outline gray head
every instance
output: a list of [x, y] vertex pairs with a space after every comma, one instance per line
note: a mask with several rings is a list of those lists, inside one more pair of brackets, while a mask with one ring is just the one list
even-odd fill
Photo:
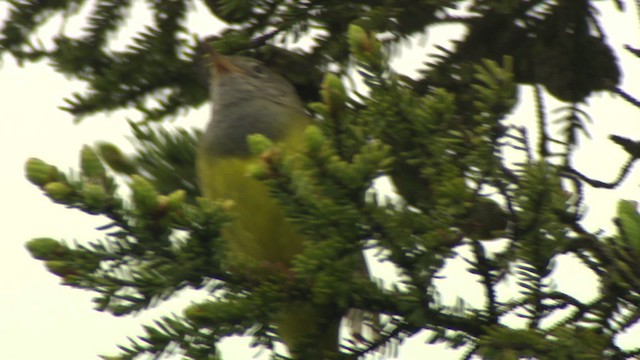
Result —
[[286, 133], [287, 128], [304, 118], [304, 108], [291, 83], [265, 66], [262, 62], [251, 58], [236, 56], [224, 56], [213, 52], [212, 57], [213, 68], [211, 85], [213, 107], [211, 120], [202, 139], [204, 145], [212, 154], [222, 156], [236, 156], [248, 153], [246, 137], [251, 134], [262, 134], [274, 140], [282, 138]]
[[270, 69], [259, 60], [241, 56], [224, 56], [213, 53], [212, 58], [213, 65], [212, 80], [212, 101], [218, 106], [239, 101], [245, 101], [256, 98], [262, 98], [281, 103], [287, 106], [301, 106], [300, 101], [292, 84], [284, 78]]

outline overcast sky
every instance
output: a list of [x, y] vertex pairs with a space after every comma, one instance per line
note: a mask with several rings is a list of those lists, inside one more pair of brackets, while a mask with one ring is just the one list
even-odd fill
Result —
[[[131, 111], [121, 111], [89, 118], [75, 126], [70, 115], [58, 109], [64, 97], [83, 88], [83, 84], [65, 79], [44, 63], [32, 64], [20, 69], [11, 58], [4, 56], [0, 70], [0, 161], [3, 177], [0, 192], [0, 222], [5, 233], [0, 244], [0, 358], [15, 360], [54, 359], [95, 359], [97, 354], [113, 354], [117, 343], [125, 343], [125, 337], [140, 334], [139, 323], [147, 323], [156, 316], [172, 311], [179, 312], [194, 294], [188, 293], [154, 310], [136, 317], [118, 318], [92, 310], [91, 293], [60, 286], [56, 277], [48, 273], [41, 262], [32, 259], [24, 248], [24, 243], [34, 237], [48, 236], [59, 239], [86, 241], [102, 236], [93, 228], [104, 224], [104, 220], [53, 204], [34, 186], [25, 180], [23, 166], [28, 157], [38, 157], [65, 170], [78, 167], [78, 154], [82, 144], [92, 144], [100, 140], [109, 140], [129, 150], [127, 118], [138, 119], [138, 115]], [[576, 159], [576, 166], [591, 176], [607, 181], [612, 180], [625, 159], [625, 153], [605, 138], [612, 133], [640, 139], [640, 113], [622, 101], [604, 93], [592, 97], [590, 110], [594, 123], [590, 129], [592, 140], [582, 142], [582, 148]], [[607, 32], [619, 56], [625, 77], [621, 87], [640, 97], [640, 61], [621, 51], [623, 44], [640, 45], [640, 36], [633, 9], [624, 14], [615, 11], [609, 5], [602, 7]], [[636, 169], [623, 187], [615, 191], [589, 191], [589, 207], [586, 222], [588, 228], [610, 230], [614, 206], [618, 198], [639, 200], [640, 170]], [[440, 289], [446, 302], [453, 303], [458, 296], [473, 304], [481, 304], [481, 287], [464, 273], [464, 261], [456, 260], [447, 267]], [[586, 299], [593, 295], [596, 286], [590, 273], [569, 257], [558, 263], [556, 281], [560, 288], [568, 288], [577, 298]], [[453, 27], [439, 27], [430, 33], [428, 46], [422, 46], [420, 39], [403, 50], [394, 64], [397, 70], [411, 75], [432, 49], [432, 45], [456, 33]], [[436, 346], [423, 346], [424, 336], [419, 336], [402, 349], [399, 359], [421, 359], [427, 356], [436, 359], [455, 359], [459, 353]], [[251, 359], [258, 353], [256, 349], [248, 349], [246, 340], [235, 339], [224, 342], [223, 351], [226, 359]], [[203, 8], [197, 8], [190, 17], [189, 26], [200, 34], [207, 35], [215, 31], [215, 22]], [[127, 29], [114, 42], [115, 46], [123, 46], [130, 35], [149, 21], [143, 6], [136, 6]], [[174, 126], [203, 127], [207, 119], [209, 107], [203, 106], [176, 120]], [[523, 89], [523, 100], [511, 121], [516, 124], [529, 124], [532, 120], [530, 89]], [[393, 272], [389, 267], [375, 265], [374, 273], [389, 279]], [[50, 24], [41, 34], [43, 41], [61, 26], [59, 21]], [[66, 30], [73, 34], [81, 23], [71, 21]], [[5, 19], [7, 6], [4, 2], [0, 7], [0, 19]], [[632, 336], [622, 339], [628, 344], [632, 343]], [[548, 103], [548, 109], [553, 110], [557, 103]]]

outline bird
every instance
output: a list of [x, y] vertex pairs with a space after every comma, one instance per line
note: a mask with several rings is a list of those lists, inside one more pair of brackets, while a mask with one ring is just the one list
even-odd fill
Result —
[[[232, 271], [242, 271], [242, 265], [250, 262], [268, 264], [273, 268], [289, 268], [293, 258], [304, 250], [305, 236], [287, 219], [285, 210], [270, 194], [267, 185], [247, 174], [247, 165], [259, 160], [260, 155], [252, 154], [247, 142], [247, 135], [258, 134], [265, 136], [285, 151], [302, 151], [305, 130], [312, 122], [294, 88], [290, 82], [258, 60], [248, 57], [232, 55], [228, 57], [210, 49], [212, 68], [210, 84], [212, 108], [210, 120], [199, 141], [196, 159], [196, 168], [201, 192], [205, 197], [230, 203], [233, 220], [221, 230], [233, 262]], [[343, 316], [351, 317], [352, 329], [362, 328], [362, 312], [355, 311], [328, 311], [314, 308], [314, 304], [300, 300], [292, 300], [272, 319], [277, 333], [295, 359], [322, 359], [321, 352], [338, 352], [340, 322]], [[313, 339], [313, 347], [309, 348], [309, 339]]]

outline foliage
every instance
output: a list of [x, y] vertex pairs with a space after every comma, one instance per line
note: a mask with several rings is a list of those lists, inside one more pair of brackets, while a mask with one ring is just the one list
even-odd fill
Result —
[[[219, 34], [201, 40], [191, 35], [185, 21], [192, 3], [182, 0], [149, 0], [153, 20], [124, 51], [111, 50], [108, 42], [125, 20], [132, 1], [95, 0], [82, 37], [71, 38], [62, 31], [53, 37], [55, 45], [51, 50], [38, 43], [35, 32], [53, 16], [72, 17], [89, 4], [82, 0], [12, 1], [9, 16], [0, 33], [0, 50], [23, 62], [49, 58], [57, 72], [86, 82], [89, 90], [68, 97], [65, 109], [78, 119], [99, 112], [134, 106], [144, 119], [131, 125], [137, 147], [136, 155], [127, 155], [108, 142], [81, 149], [79, 172], [67, 174], [37, 158], [26, 161], [27, 178], [56, 203], [107, 218], [103, 239], [73, 244], [47, 237], [29, 240], [26, 248], [66, 285], [95, 292], [96, 308], [118, 316], [145, 310], [186, 287], [206, 292], [210, 298], [144, 327], [147, 334], [121, 347], [121, 354], [104, 359], [133, 359], [147, 353], [157, 357], [175, 352], [192, 359], [217, 358], [216, 342], [229, 335], [251, 333], [255, 344], [273, 349], [275, 337], [270, 320], [280, 304], [296, 299], [362, 309], [386, 315], [379, 338], [349, 341], [335, 359], [359, 358], [378, 349], [392, 354], [397, 343], [426, 329], [432, 336], [430, 342], [466, 348], [466, 358], [476, 355], [491, 359], [625, 359], [640, 355], [640, 348], [622, 349], [616, 339], [640, 319], [640, 273], [637, 269], [639, 215], [633, 202], [620, 201], [616, 235], [609, 236], [589, 232], [583, 228], [584, 187], [616, 188], [640, 156], [640, 141], [616, 135], [610, 136], [629, 156], [613, 183], [589, 178], [571, 165], [580, 138], [589, 132], [588, 115], [581, 105], [596, 91], [610, 91], [637, 106], [639, 102], [617, 86], [622, 72], [603, 32], [593, 1], [440, 0], [344, 1], [204, 0], [207, 9], [227, 25]], [[228, 268], [220, 228], [230, 220], [225, 204], [200, 199], [193, 168], [197, 132], [157, 130], [153, 125], [207, 100], [207, 69], [203, 51], [209, 44], [222, 54], [239, 53], [260, 58], [292, 80], [318, 121], [305, 133], [305, 152], [287, 155], [262, 139], [252, 139], [253, 148], [265, 153], [250, 172], [267, 183], [310, 242], [287, 275], [262, 263], [257, 279]], [[388, 63], [403, 40], [441, 24], [459, 24], [468, 30], [451, 50], [444, 50], [413, 79], [390, 70]], [[485, 303], [480, 307], [443, 305], [436, 282], [444, 266], [465, 248], [470, 249], [469, 271], [484, 288]], [[561, 255], [575, 255], [598, 279], [598, 295], [586, 302], [552, 285], [552, 270]], [[377, 259], [395, 264], [402, 281], [387, 288], [349, 275], [351, 255], [369, 247], [377, 250]], [[518, 88], [533, 84], [537, 97], [537, 129], [516, 128], [505, 121], [519, 99]], [[561, 134], [550, 134], [541, 94], [545, 90], [564, 103]], [[382, 175], [390, 176], [402, 200], [382, 202], [371, 184]], [[362, 77], [366, 91], [349, 94], [342, 83], [351, 68]], [[315, 44], [309, 51], [284, 49], [284, 41], [310, 35]], [[499, 292], [505, 282], [516, 283], [519, 296], [506, 300]], [[513, 314], [523, 318], [523, 328], [508, 326], [504, 320]], [[506, 246], [492, 251], [485, 240], [502, 238]], [[531, 145], [528, 131], [538, 131], [540, 141]], [[521, 162], [507, 162], [506, 153], [517, 154]], [[124, 180], [131, 196], [118, 190]], [[291, 167], [293, 156], [305, 166]], [[626, 2], [613, 1], [622, 12]], [[330, 67], [341, 72], [324, 75]]]

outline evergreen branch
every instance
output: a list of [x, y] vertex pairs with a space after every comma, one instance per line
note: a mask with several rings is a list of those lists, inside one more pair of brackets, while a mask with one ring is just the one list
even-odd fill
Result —
[[85, 29], [88, 33], [83, 41], [97, 53], [105, 46], [108, 36], [116, 31], [122, 24], [125, 20], [125, 16], [132, 4], [131, 0], [98, 0], [96, 3], [92, 12], [87, 18], [87, 25]]
[[201, 195], [196, 182], [195, 165], [195, 151], [197, 142], [200, 135], [199, 132], [192, 132], [181, 128], [171, 131], [161, 128], [155, 129], [148, 124], [138, 124], [129, 121], [135, 140], [135, 145], [138, 150], [137, 154], [130, 160], [137, 166], [137, 171], [152, 181], [157, 189], [162, 193], [167, 193], [177, 188], [186, 190], [189, 202]]
[[577, 104], [572, 104], [572, 105], [560, 108], [554, 111], [556, 113], [563, 111], [567, 111], [567, 115], [555, 121], [557, 123], [565, 123], [565, 128], [562, 130], [565, 134], [565, 142], [570, 148], [576, 145], [578, 141], [578, 134], [581, 132], [590, 138], [587, 128], [586, 123], [592, 123], [591, 119], [585, 111], [578, 108]]
[[350, 352], [346, 359], [359, 359], [368, 354], [381, 351], [391, 342], [397, 339], [400, 339], [404, 337], [409, 337], [418, 333], [422, 329], [416, 328], [409, 330], [410, 326], [407, 324], [403, 324], [399, 319], [393, 319], [389, 322], [393, 327], [391, 330], [385, 331], [381, 334], [373, 341], [366, 341], [364, 348], [359, 349], [354, 347], [346, 347], [344, 348]]
[[213, 359], [220, 360], [219, 354], [215, 344], [218, 338], [212, 334], [200, 331], [184, 318], [174, 315], [171, 317], [166, 316], [154, 321], [152, 325], [143, 325], [145, 335], [138, 336], [138, 339], [129, 338], [129, 346], [119, 345], [121, 352], [118, 356], [100, 356], [105, 360], [132, 360], [144, 355], [153, 355], [153, 359], [159, 359], [163, 357], [180, 353], [190, 359], [198, 360], [201, 359]]
[[618, 328], [618, 332], [626, 331], [630, 331], [630, 328], [640, 323], [640, 309], [636, 305], [640, 300], [640, 296], [636, 295], [628, 299], [629, 301], [627, 310], [631, 310], [626, 313], [620, 313], [620, 319], [617, 319]]
[[[617, 87], [619, 70], [590, 2], [478, 1], [467, 7], [473, 16], [448, 16], [449, 8], [463, 5], [458, 1], [358, 0], [349, 2], [205, 0], [212, 13], [231, 24], [214, 43], [230, 53], [243, 52], [258, 58], [285, 59], [284, 73], [295, 78], [293, 63], [301, 63], [303, 85], [315, 100], [319, 81], [307, 72], [338, 64], [344, 74], [354, 58], [370, 92], [351, 102], [334, 80], [322, 83], [321, 104], [313, 104], [322, 131], [306, 133], [304, 153], [293, 156], [274, 148], [261, 156], [263, 167], [256, 172], [308, 239], [304, 250], [293, 262], [294, 277], [250, 263], [241, 265], [252, 275], [229, 269], [221, 227], [231, 219], [220, 203], [200, 200], [193, 169], [198, 132], [155, 130], [147, 124], [203, 103], [207, 98], [206, 78], [196, 49], [185, 42], [187, 1], [159, 0], [150, 2], [153, 19], [123, 52], [107, 49], [108, 37], [121, 27], [131, 0], [99, 0], [87, 19], [86, 36], [77, 39], [56, 35], [53, 51], [46, 51], [30, 37], [54, 14], [76, 12], [83, 0], [50, 2], [23, 1], [12, 4], [9, 23], [2, 26], [0, 46], [21, 61], [49, 57], [58, 71], [89, 83], [87, 93], [71, 95], [66, 109], [78, 117], [134, 105], [145, 117], [144, 125], [132, 124], [137, 154], [128, 158], [107, 145], [101, 159], [130, 183], [133, 195], [128, 202], [116, 194], [115, 181], [94, 154], [83, 149], [80, 174], [65, 174], [35, 158], [27, 163], [27, 177], [57, 203], [94, 215], [105, 215], [110, 222], [98, 229], [107, 235], [102, 239], [72, 246], [49, 238], [32, 239], [26, 246], [63, 284], [95, 292], [97, 308], [121, 315], [151, 307], [185, 288], [199, 289], [217, 299], [189, 306], [184, 317], [166, 317], [144, 328], [146, 334], [123, 348], [122, 359], [182, 353], [186, 358], [199, 359], [217, 357], [216, 342], [223, 337], [252, 330], [254, 343], [272, 350], [275, 336], [272, 318], [276, 308], [292, 300], [343, 308], [354, 307], [391, 317], [378, 340], [354, 344], [342, 358], [356, 358], [393, 345], [424, 330], [434, 332], [431, 341], [455, 347], [470, 345], [467, 353], [489, 358], [536, 357], [547, 359], [610, 357], [620, 359], [640, 353], [637, 349], [622, 351], [613, 340], [640, 320], [640, 280], [633, 234], [618, 222], [619, 233], [611, 238], [587, 231], [581, 226], [584, 184], [610, 189], [618, 186], [628, 175], [639, 151], [633, 140], [617, 136], [611, 138], [631, 156], [611, 183], [591, 179], [570, 166], [580, 133], [588, 135], [589, 115], [578, 107], [594, 90], [610, 89], [638, 108], [639, 101]], [[423, 80], [400, 79], [387, 65], [395, 45], [429, 26], [452, 21], [466, 28], [465, 38], [438, 55]], [[456, 256], [465, 236], [470, 238], [474, 260], [466, 260], [484, 288], [486, 303], [477, 310], [462, 302], [451, 307], [441, 305], [435, 281], [448, 260]], [[487, 186], [497, 187], [508, 209], [507, 247], [490, 255], [467, 227], [469, 207]], [[574, 254], [599, 278], [599, 295], [586, 303], [547, 285], [554, 261], [562, 254]], [[349, 259], [367, 244], [380, 250], [382, 260], [395, 264], [403, 277], [393, 291], [385, 291], [366, 279], [352, 280]], [[534, 84], [539, 137], [538, 146], [530, 144], [526, 127], [506, 132], [501, 119], [513, 111], [516, 84]], [[549, 137], [541, 86], [571, 105], [562, 109], [563, 142]], [[388, 174], [406, 203], [383, 205], [366, 196], [375, 177]], [[287, 55], [273, 43], [310, 34], [311, 29], [318, 31], [310, 52]], [[510, 277], [515, 264], [521, 297], [501, 303], [497, 284]], [[530, 329], [513, 329], [497, 323], [504, 315], [525, 315]], [[502, 151], [510, 147], [524, 153], [524, 164], [507, 165]], [[563, 167], [546, 163], [555, 144], [563, 146]], [[517, 66], [496, 66], [503, 53], [513, 55]], [[567, 315], [547, 329], [545, 322], [564, 310]], [[572, 181], [574, 194], [566, 193], [559, 177]]]
[[[5, 51], [9, 51], [21, 64], [24, 60], [32, 61], [36, 61], [47, 55], [47, 51], [32, 43], [30, 38], [36, 31], [58, 12], [65, 12], [71, 7], [75, 6], [79, 7], [84, 1], [81, 0], [69, 2], [65, 1], [52, 1], [24, 0], [10, 3], [9, 15], [0, 31], [0, 55]], [[25, 51], [25, 47], [31, 49]]]

